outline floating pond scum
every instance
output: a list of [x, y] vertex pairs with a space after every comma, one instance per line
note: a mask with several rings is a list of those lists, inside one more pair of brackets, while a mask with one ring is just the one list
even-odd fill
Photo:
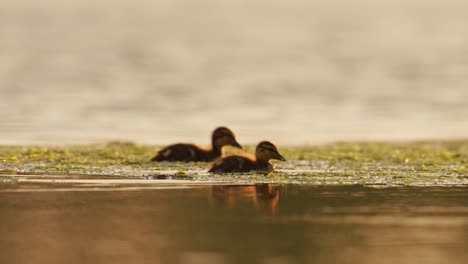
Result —
[[[10, 184], [30, 182], [39, 180], [52, 183], [60, 180], [62, 184], [70, 180], [98, 180], [115, 181], [115, 185], [122, 179], [132, 180], [136, 184], [169, 180], [186, 184], [187, 182], [224, 183], [267, 183], [290, 184], [345, 185], [351, 184], [389, 186], [401, 185], [422, 186], [437, 186], [464, 185], [468, 184], [468, 141], [448, 141], [442, 142], [391, 143], [337, 143], [318, 146], [296, 147], [282, 147], [281, 151], [289, 161], [275, 163], [276, 171], [271, 173], [253, 173], [215, 174], [207, 173], [209, 163], [157, 162], [148, 161], [160, 147], [136, 144], [129, 142], [113, 142], [106, 144], [46, 147], [0, 146], [0, 182]], [[248, 146], [246, 152], [253, 152], [253, 146]], [[238, 150], [228, 149], [228, 153], [233, 152], [239, 153]]]

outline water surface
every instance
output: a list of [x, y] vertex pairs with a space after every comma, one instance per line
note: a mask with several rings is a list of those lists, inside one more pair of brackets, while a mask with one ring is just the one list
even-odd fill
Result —
[[466, 187], [409, 187], [373, 188], [354, 185], [348, 186], [313, 186], [261, 184], [257, 185], [188, 185], [181, 188], [169, 184], [170, 189], [135, 189], [94, 187], [93, 191], [80, 186], [69, 185], [67, 191], [56, 189], [61, 186], [30, 184], [24, 185], [0, 185], [0, 263], [214, 263], [466, 263], [468, 259], [468, 192]]
[[468, 115], [468, 15], [468, 2], [463, 0], [419, 0], [277, 1], [253, 0], [245, 1], [185, 0], [163, 1], [129, 0], [73, 1], [51, 0], [3, 1], [0, 7], [0, 144], [30, 144], [82, 143], [114, 139], [124, 139], [147, 143], [164, 144], [174, 141], [195, 141], [205, 144], [209, 143], [209, 132], [219, 125], [233, 126], [241, 143], [256, 143], [264, 139], [270, 139], [279, 144], [299, 144], [341, 140], [386, 140], [467, 137], [468, 125], [464, 117]]

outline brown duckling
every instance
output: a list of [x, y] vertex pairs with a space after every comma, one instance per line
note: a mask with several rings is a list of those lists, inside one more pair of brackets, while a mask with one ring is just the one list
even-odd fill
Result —
[[276, 146], [270, 142], [266, 141], [262, 141], [257, 145], [255, 154], [255, 158], [247, 156], [241, 155], [232, 155], [216, 160], [208, 172], [218, 173], [241, 172], [245, 172], [257, 170], [270, 172], [274, 170], [274, 166], [271, 164], [270, 160], [274, 159], [283, 161], [287, 160], [281, 155], [279, 153]]
[[183, 162], [197, 161], [201, 162], [202, 161], [207, 162], [215, 160], [217, 158], [221, 157], [222, 153], [222, 148], [229, 145], [235, 147], [242, 149], [242, 146], [236, 141], [234, 133], [229, 129], [225, 127], [218, 127], [213, 131], [212, 136], [212, 149], [204, 148], [194, 144], [185, 144], [181, 143], [168, 146], [159, 151], [156, 156], [151, 159], [151, 161], [185, 161]]

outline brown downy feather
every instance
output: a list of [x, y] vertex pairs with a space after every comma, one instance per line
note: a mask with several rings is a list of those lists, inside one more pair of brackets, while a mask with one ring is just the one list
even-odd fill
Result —
[[209, 172], [218, 173], [241, 172], [255, 171], [256, 170], [269, 172], [274, 170], [274, 168], [270, 161], [270, 160], [275, 159], [285, 161], [285, 158], [280, 155], [275, 145], [267, 141], [263, 141], [257, 145], [255, 158], [249, 156], [243, 155], [233, 155], [221, 158], [214, 162], [212, 166], [209, 170]]
[[156, 156], [151, 159], [151, 161], [179, 161], [188, 162], [192, 161], [203, 162], [207, 162], [215, 160], [217, 158], [221, 157], [222, 153], [222, 148], [228, 145], [240, 148], [242, 148], [240, 144], [236, 141], [234, 133], [229, 129], [225, 127], [217, 127], [212, 134], [212, 149], [205, 148], [194, 144], [187, 144], [181, 143], [168, 146], [159, 151]]

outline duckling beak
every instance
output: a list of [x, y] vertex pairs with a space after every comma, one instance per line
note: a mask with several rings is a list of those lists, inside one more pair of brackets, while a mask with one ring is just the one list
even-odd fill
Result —
[[240, 148], [238, 149], [243, 149], [243, 148], [238, 142], [234, 140], [232, 143], [232, 146], [235, 147]]
[[275, 154], [275, 159], [282, 161], [286, 161], [286, 160], [282, 155], [277, 152], [273, 154]]

